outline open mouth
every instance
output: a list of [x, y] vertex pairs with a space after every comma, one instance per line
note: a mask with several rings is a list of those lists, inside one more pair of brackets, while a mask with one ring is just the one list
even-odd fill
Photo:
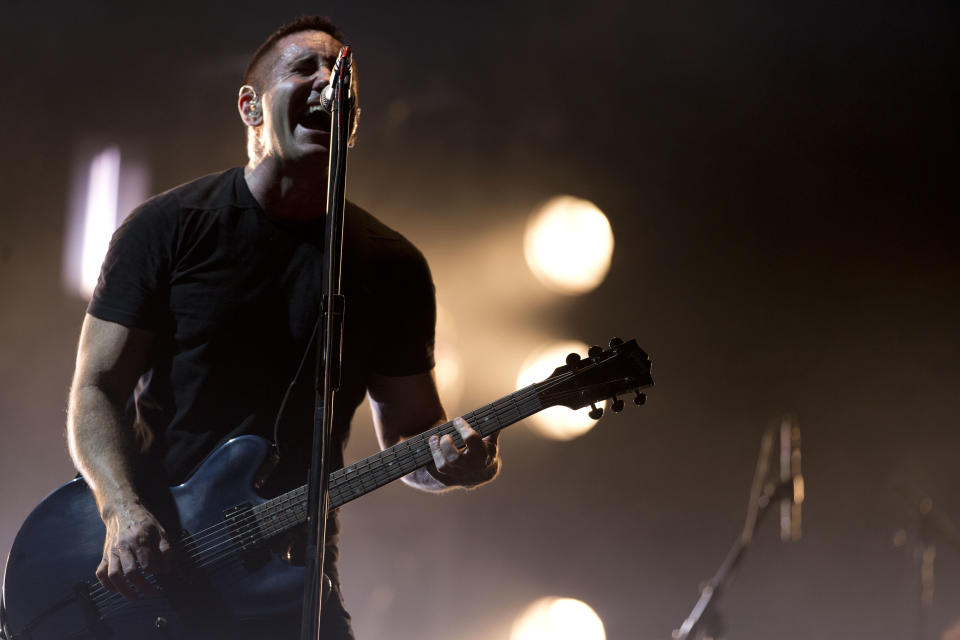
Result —
[[297, 120], [298, 124], [307, 129], [326, 132], [330, 131], [331, 118], [330, 114], [323, 110], [320, 105], [312, 105], [307, 107]]

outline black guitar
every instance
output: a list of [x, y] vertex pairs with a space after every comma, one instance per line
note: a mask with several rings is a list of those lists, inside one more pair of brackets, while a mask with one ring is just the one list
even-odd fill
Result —
[[[306, 522], [306, 485], [268, 500], [254, 492], [255, 475], [269, 453], [269, 442], [253, 435], [234, 438], [214, 450], [186, 482], [170, 489], [166, 498], [168, 508], [157, 511], [168, 532], [180, 531], [174, 542], [177, 562], [173, 575], [147, 577], [160, 590], [160, 597], [144, 597], [132, 602], [102, 587], [93, 576], [102, 555], [105, 530], [86, 482], [79, 478], [54, 491], [29, 516], [16, 536], [6, 567], [0, 611], [3, 634], [7, 640], [32, 640], [168, 638], [179, 640], [232, 639], [245, 624], [294, 614], [299, 608], [304, 581], [304, 568], [291, 564], [273, 543], [281, 536]], [[613, 411], [623, 410], [621, 395], [634, 392], [637, 405], [645, 399], [639, 389], [652, 385], [649, 357], [634, 341], [613, 340], [608, 351], [594, 346], [584, 360], [574, 354], [547, 379], [524, 388], [463, 416], [484, 437], [548, 407], [561, 404], [575, 410], [593, 404], [591, 417], [599, 418], [602, 411], [595, 404], [611, 398]], [[330, 508], [336, 508], [432, 462], [427, 440], [430, 436], [450, 434], [459, 447], [464, 443], [450, 421], [330, 474]]]

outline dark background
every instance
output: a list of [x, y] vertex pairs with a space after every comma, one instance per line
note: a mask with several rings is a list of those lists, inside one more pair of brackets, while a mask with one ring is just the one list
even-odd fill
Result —
[[[357, 52], [363, 109], [359, 145], [351, 154], [348, 195], [417, 242], [431, 261], [440, 299], [457, 323], [468, 391], [449, 413], [463, 412], [512, 390], [517, 368], [528, 352], [552, 337], [602, 342], [613, 334], [636, 338], [652, 355], [657, 384], [646, 407], [603, 420], [588, 435], [568, 443], [546, 442], [520, 425], [504, 434], [502, 478], [480, 491], [437, 497], [393, 485], [345, 507], [342, 575], [360, 638], [505, 639], [519, 610], [543, 594], [581, 598], [599, 613], [611, 638], [664, 639], [682, 621], [742, 525], [761, 432], [784, 412], [799, 416], [807, 492], [804, 540], [784, 546], [769, 520], [720, 603], [729, 638], [912, 638], [914, 619], [913, 537], [898, 548], [893, 535], [915, 523], [917, 491], [929, 495], [941, 512], [960, 522], [957, 399], [960, 318], [957, 197], [958, 9], [954, 3], [540, 2], [190, 3], [6, 2], [0, 12], [0, 129], [2, 133], [0, 243], [0, 553], [5, 556], [21, 521], [42, 497], [73, 474], [63, 437], [64, 407], [85, 302], [64, 292], [60, 278], [68, 190], [75, 150], [92, 141], [118, 141], [150, 161], [153, 193], [246, 160], [235, 98], [246, 57], [275, 26], [300, 13], [327, 13], [339, 21]], [[528, 212], [556, 192], [589, 198], [608, 214], [617, 240], [610, 274], [598, 290], [574, 299], [548, 293], [522, 263], [521, 235]], [[939, 544], [931, 639], [960, 618], [960, 550]], [[351, 460], [376, 450], [368, 417], [355, 423]]]

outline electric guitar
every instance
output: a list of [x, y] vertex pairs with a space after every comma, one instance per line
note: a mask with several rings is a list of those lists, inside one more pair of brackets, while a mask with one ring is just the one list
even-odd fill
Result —
[[[160, 506], [150, 505], [169, 532], [179, 531], [172, 541], [177, 559], [172, 575], [147, 575], [161, 595], [130, 600], [101, 586], [93, 574], [102, 557], [105, 529], [86, 483], [80, 477], [54, 491], [29, 515], [15, 539], [6, 567], [0, 609], [1, 635], [8, 640], [121, 640], [149, 638], [184, 640], [232, 639], [245, 624], [296, 614], [302, 600], [304, 569], [289, 562], [273, 543], [306, 522], [306, 485], [267, 500], [255, 491], [256, 474], [269, 454], [269, 442], [256, 436], [240, 436], [221, 445], [210, 454], [184, 484], [170, 488]], [[608, 350], [593, 346], [585, 359], [574, 353], [548, 377], [463, 416], [484, 438], [549, 406], [563, 405], [575, 410], [591, 404], [591, 417], [598, 420], [604, 410], [595, 404], [611, 398], [614, 412], [623, 410], [622, 394], [634, 393], [637, 405], [646, 397], [638, 390], [653, 384], [648, 355], [633, 341], [613, 339]], [[450, 421], [332, 473], [329, 480], [330, 508], [336, 508], [432, 462], [428, 437], [449, 434], [460, 448], [464, 442]]]

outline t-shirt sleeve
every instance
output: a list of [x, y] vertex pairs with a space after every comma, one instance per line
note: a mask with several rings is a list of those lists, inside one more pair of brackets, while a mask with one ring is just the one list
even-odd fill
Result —
[[89, 314], [101, 319], [133, 327], [154, 330], [164, 321], [173, 246], [175, 216], [168, 206], [155, 199], [138, 207], [114, 233], [102, 266], [98, 282], [87, 310]]
[[378, 374], [392, 376], [412, 375], [432, 370], [435, 364], [434, 353], [436, 314], [435, 290], [428, 264], [422, 253], [412, 245], [404, 241], [402, 250], [384, 278], [382, 291], [389, 306], [382, 307], [381, 318], [382, 333], [377, 341], [378, 347], [373, 355], [371, 370]]

